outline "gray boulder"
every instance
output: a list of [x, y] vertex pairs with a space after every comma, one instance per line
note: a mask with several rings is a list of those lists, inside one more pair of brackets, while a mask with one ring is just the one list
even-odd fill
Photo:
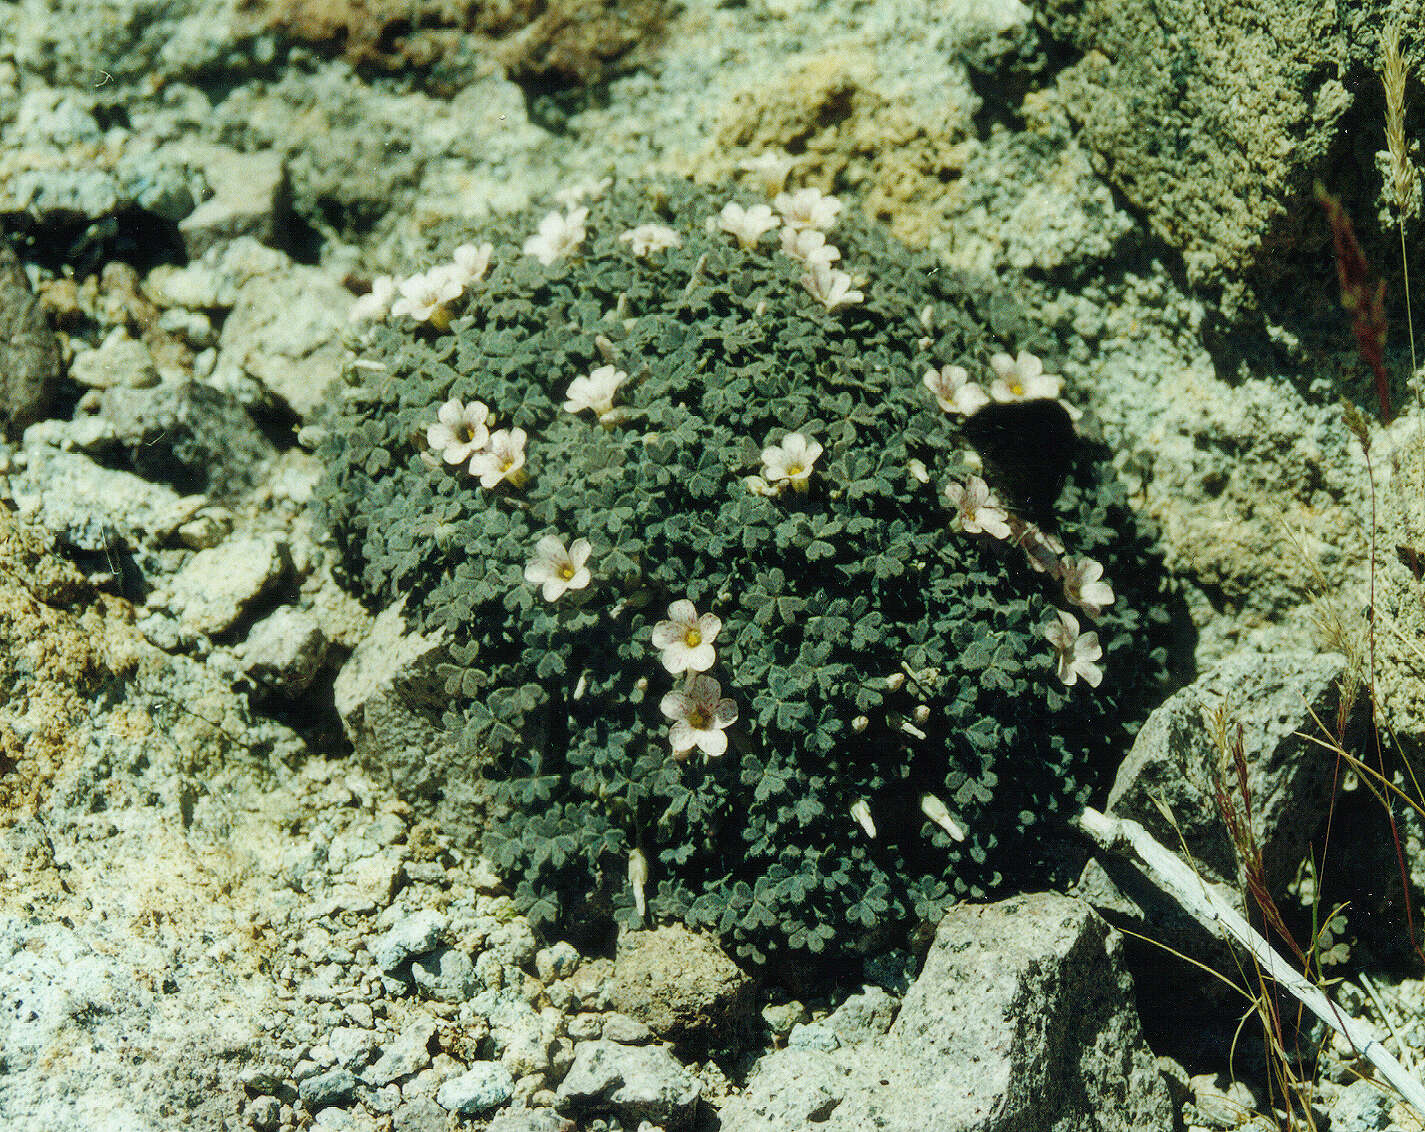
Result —
[[[1037, 894], [983, 906], [959, 905], [944, 916], [922, 970], [885, 1035], [829, 1052], [809, 1048], [777, 1050], [759, 1060], [745, 1093], [722, 1109], [724, 1126], [743, 1132], [774, 1132], [814, 1126], [826, 1132], [855, 1132], [872, 1127], [888, 1132], [1019, 1132], [1030, 1129], [1063, 1132], [1165, 1132], [1174, 1126], [1171, 1097], [1144, 1039], [1133, 1004], [1131, 983], [1118, 958], [1120, 938], [1086, 903], [1056, 894]], [[875, 1024], [857, 1028], [873, 1036]]]
[[673, 1132], [689, 1126], [695, 1116], [700, 1092], [698, 1083], [665, 1046], [632, 1046], [603, 1040], [580, 1043], [575, 1049], [574, 1062], [557, 1091], [561, 1109], [579, 1117], [609, 1112], [629, 1122], [651, 1121]]
[[1189, 278], [1200, 284], [1238, 277], [1320, 222], [1308, 195], [1338, 137], [1352, 98], [1340, 78], [1352, 62], [1345, 56], [1350, 38], [1335, 7], [1308, 0], [1247, 0], [1227, 6], [1210, 0], [1164, 0], [1147, 19], [1141, 6], [1109, 0], [1048, 0], [1040, 14], [1051, 36], [1073, 44], [1086, 57], [1067, 72], [1061, 85], [1103, 172], [1146, 217], [1155, 235], [1182, 251]]
[[58, 344], [16, 255], [8, 243], [0, 241], [0, 435], [16, 434], [43, 414], [53, 394], [61, 373], [61, 362]]

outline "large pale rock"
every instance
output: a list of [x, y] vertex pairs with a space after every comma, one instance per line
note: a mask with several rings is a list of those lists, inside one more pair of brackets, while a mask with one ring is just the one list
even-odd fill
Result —
[[983, 906], [959, 905], [944, 916], [922, 971], [886, 1034], [834, 1050], [786, 1048], [761, 1058], [744, 1094], [722, 1109], [723, 1126], [743, 1132], [773, 1132], [814, 1127], [824, 1132], [860, 1132], [871, 1127], [886, 1132], [1016, 1132], [1044, 1129], [1061, 1132], [1166, 1132], [1173, 1127], [1173, 1108], [1167, 1088], [1143, 1039], [1128, 977], [1118, 958], [1120, 938], [1086, 903], [1055, 894], [1037, 894]]
[[61, 364], [58, 343], [44, 316], [20, 262], [7, 242], [0, 241], [0, 434], [17, 432], [40, 417], [46, 408], [61, 374]]
[[688, 1127], [695, 1116], [701, 1088], [693, 1077], [664, 1046], [630, 1046], [599, 1039], [578, 1044], [573, 1064], [557, 1091], [561, 1108], [576, 1115], [612, 1112], [632, 1122], [650, 1120], [672, 1131]]

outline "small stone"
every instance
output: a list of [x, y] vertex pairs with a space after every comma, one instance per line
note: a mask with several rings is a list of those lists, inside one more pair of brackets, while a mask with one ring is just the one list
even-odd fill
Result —
[[449, 1121], [447, 1113], [431, 1100], [417, 1097], [406, 1101], [394, 1110], [392, 1126], [394, 1132], [447, 1132]]
[[77, 352], [69, 369], [69, 375], [77, 383], [90, 389], [103, 390], [119, 387], [146, 388], [158, 385], [160, 378], [152, 356], [145, 344], [129, 337], [126, 330], [119, 328], [110, 333], [97, 348]]
[[328, 641], [316, 618], [310, 613], [284, 605], [254, 625], [240, 651], [244, 670], [257, 681], [288, 696], [294, 696], [306, 690], [325, 661], [328, 650]]
[[280, 579], [287, 569], [288, 560], [285, 540], [273, 533], [231, 538], [214, 548], [198, 552], [173, 578], [169, 606], [178, 615], [182, 631], [215, 636], [232, 627], [249, 607]]
[[763, 1007], [761, 1014], [764, 1021], [773, 1035], [779, 1037], [785, 1037], [795, 1025], [806, 1020], [808, 1016], [806, 1008], [800, 1001], [794, 1000], [784, 1004], [769, 1004]]
[[347, 1006], [344, 1011], [345, 1017], [358, 1027], [368, 1029], [374, 1025], [374, 1013], [369, 1003], [357, 1002]]
[[268, 1093], [276, 1091], [284, 1083], [285, 1073], [281, 1066], [267, 1061], [245, 1067], [239, 1074], [238, 1081], [248, 1093]]
[[554, 1097], [549, 1093], [547, 1104], [533, 1105], [528, 1108], [518, 1108], [497, 1115], [489, 1124], [487, 1132], [573, 1132], [574, 1124], [563, 1118], [553, 1109]]
[[246, 1119], [257, 1132], [271, 1132], [280, 1124], [280, 1103], [275, 1096], [264, 1094], [256, 1097], [247, 1105]]
[[607, 1016], [602, 1029], [602, 1039], [627, 1044], [645, 1044], [653, 1039], [653, 1033], [648, 1025], [618, 1013]]
[[715, 943], [677, 924], [649, 930], [624, 933], [620, 938], [608, 997], [616, 1010], [648, 1024], [659, 1037], [693, 1048], [724, 1043], [749, 1023], [755, 1010], [751, 981]]
[[437, 1104], [449, 1111], [465, 1115], [476, 1115], [489, 1112], [506, 1102], [513, 1092], [514, 1083], [508, 1070], [499, 1062], [475, 1062], [464, 1073], [441, 1084], [436, 1095]]
[[1345, 1087], [1330, 1108], [1330, 1127], [1333, 1132], [1380, 1132], [1391, 1127], [1392, 1099], [1378, 1087], [1364, 1080], [1358, 1080]]
[[198, 155], [213, 195], [180, 221], [178, 227], [189, 257], [196, 260], [210, 248], [228, 243], [238, 237], [248, 236], [268, 244], [275, 243], [286, 220], [290, 201], [290, 192], [285, 164], [280, 153], [272, 149], [246, 153], [217, 146], [203, 148]]
[[673, 1130], [688, 1127], [695, 1114], [701, 1089], [698, 1083], [665, 1046], [628, 1046], [602, 1040], [582, 1043], [575, 1051], [575, 1061], [557, 1091], [561, 1106], [577, 1116], [599, 1110], [610, 1110], [626, 1121], [649, 1120]]
[[432, 951], [447, 926], [447, 918], [429, 909], [423, 909], [405, 915], [371, 944], [373, 959], [381, 970], [389, 973], [413, 956]]
[[839, 1048], [841, 1043], [835, 1032], [824, 1022], [813, 1022], [794, 1025], [787, 1040], [787, 1048], [831, 1052]]
[[549, 947], [539, 949], [535, 956], [535, 967], [539, 978], [547, 984], [571, 974], [577, 968], [580, 958], [578, 951], [566, 941], [560, 941]]
[[427, 1019], [413, 1023], [402, 1030], [395, 1040], [381, 1046], [379, 1059], [360, 1074], [362, 1081], [368, 1085], [379, 1087], [412, 1075], [426, 1068], [432, 1062], [428, 1047], [436, 1032], [436, 1025]]
[[345, 1068], [335, 1068], [302, 1081], [299, 1085], [298, 1094], [311, 1111], [340, 1103], [350, 1098], [355, 1088], [356, 1080], [353, 1074]]
[[1191, 1078], [1190, 1083], [1193, 1093], [1193, 1103], [1207, 1122], [1220, 1128], [1236, 1128], [1252, 1114], [1260, 1111], [1260, 1107], [1251, 1089], [1245, 1082], [1238, 1080], [1226, 1081], [1218, 1074], [1201, 1074]]
[[601, 1036], [603, 1023], [601, 1015], [594, 1013], [584, 1012], [577, 1015], [567, 1023], [567, 1036], [576, 1041], [593, 1040]]
[[59, 344], [30, 285], [26, 273], [8, 242], [0, 242], [0, 434], [15, 434], [43, 415], [55, 393], [62, 371]]
[[349, 1069], [355, 1069], [366, 1063], [379, 1044], [379, 1036], [373, 1030], [350, 1027], [338, 1027], [329, 1035], [326, 1044], [336, 1064]]
[[418, 957], [412, 963], [412, 976], [415, 983], [431, 997], [444, 1002], [460, 1003], [470, 998], [477, 986], [473, 965], [467, 953], [458, 949], [446, 947]]

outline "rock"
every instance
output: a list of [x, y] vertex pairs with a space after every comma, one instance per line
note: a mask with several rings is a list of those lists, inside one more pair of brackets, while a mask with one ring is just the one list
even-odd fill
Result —
[[180, 267], [170, 264], [157, 264], [143, 281], [142, 289], [145, 296], [160, 307], [196, 310], [228, 310], [236, 304], [240, 289], [250, 281], [279, 274], [290, 266], [290, 260], [284, 253], [244, 236], [229, 244], [212, 247], [197, 261]]
[[436, 1101], [444, 1109], [464, 1115], [478, 1115], [487, 1113], [505, 1103], [511, 1097], [514, 1083], [508, 1071], [499, 1062], [475, 1062], [470, 1065], [466, 1072], [443, 1083], [437, 1091]]
[[219, 146], [199, 147], [197, 156], [212, 194], [179, 223], [179, 231], [189, 257], [196, 259], [210, 249], [246, 235], [265, 244], [280, 244], [287, 223], [290, 204], [290, 191], [285, 164], [280, 153], [275, 151], [244, 153]]
[[289, 565], [285, 540], [274, 533], [229, 538], [215, 548], [199, 551], [172, 579], [168, 600], [169, 609], [178, 617], [183, 631], [195, 634], [217, 635], [233, 627], [250, 607], [285, 575]]
[[1315, 220], [1309, 193], [1336, 141], [1352, 99], [1339, 77], [1352, 68], [1343, 53], [1350, 36], [1335, 9], [1304, 0], [1247, 0], [1226, 10], [1209, 0], [1168, 0], [1148, 24], [1130, 7], [1107, 0], [1050, 0], [1039, 15], [1050, 35], [1086, 54], [1061, 80], [1071, 108], [1108, 179], [1145, 215], [1155, 235], [1182, 251], [1189, 279], [1196, 284], [1220, 283], [1277, 256]]
[[467, 952], [454, 948], [444, 947], [413, 959], [411, 969], [413, 981], [430, 997], [445, 1002], [464, 1002], [475, 992], [476, 984], [473, 964]]
[[1330, 1127], [1333, 1132], [1381, 1132], [1392, 1127], [1391, 1113], [1393, 1106], [1392, 1098], [1381, 1091], [1379, 1086], [1364, 1080], [1357, 1080], [1346, 1086], [1330, 1107]]
[[490, 1123], [487, 1132], [574, 1132], [574, 1124], [560, 1116], [553, 1108], [517, 1108], [497, 1115]]
[[328, 641], [318, 621], [311, 613], [288, 606], [283, 606], [254, 624], [238, 653], [244, 670], [257, 681], [288, 696], [298, 695], [308, 687], [325, 661], [328, 651]]
[[408, 959], [434, 950], [442, 933], [446, 930], [448, 921], [443, 915], [429, 908], [404, 915], [370, 945], [375, 962], [383, 972], [392, 972]]
[[[1143, 1038], [1133, 1004], [1131, 984], [1118, 959], [1119, 936], [1083, 902], [1055, 894], [1039, 894], [982, 906], [958, 905], [943, 917], [923, 968], [886, 1033], [831, 1052], [789, 1048], [766, 1055], [755, 1066], [745, 1093], [722, 1108], [723, 1125], [744, 1132], [771, 1132], [815, 1126], [825, 1132], [856, 1132], [869, 1127], [891, 1132], [1006, 1132], [1026, 1128], [1091, 1129], [1097, 1132], [1166, 1132], [1174, 1126], [1171, 1099]], [[880, 1017], [879, 1003], [866, 1016]]]
[[[1330, 805], [1334, 763], [1314, 744], [1299, 736], [1314, 731], [1313, 716], [1327, 722], [1335, 719], [1345, 660], [1336, 654], [1275, 652], [1269, 657], [1251, 650], [1240, 650], [1164, 702], [1143, 725], [1108, 797], [1107, 812], [1141, 822], [1162, 843], [1176, 848], [1182, 838], [1203, 874], [1241, 892], [1237, 855], [1212, 794], [1212, 773], [1220, 756], [1204, 714], [1226, 705], [1232, 733], [1241, 725], [1255, 833], [1271, 895], [1281, 897]], [[1094, 860], [1085, 870], [1079, 893], [1107, 913], [1145, 928], [1145, 909], [1150, 909], [1159, 933], [1170, 931], [1172, 942], [1201, 954], [1203, 943], [1196, 929], [1165, 908], [1166, 901], [1141, 883], [1132, 870]], [[1173, 815], [1172, 823], [1158, 810], [1157, 801], [1165, 803]]]
[[390, 782], [399, 796], [415, 805], [441, 795], [453, 812], [461, 799], [473, 802], [475, 786], [471, 775], [464, 790], [446, 777], [459, 775], [457, 754], [440, 721], [446, 695], [438, 667], [447, 660], [441, 633], [423, 635], [405, 632], [402, 602], [384, 609], [334, 680], [334, 703], [359, 764], [371, 774]]
[[280, 1122], [280, 1103], [275, 1096], [262, 1095], [254, 1098], [248, 1105], [246, 1111], [246, 1119], [257, 1132], [275, 1132]]
[[380, 1047], [380, 1056], [375, 1063], [362, 1072], [361, 1078], [364, 1083], [376, 1087], [383, 1086], [421, 1071], [431, 1064], [431, 1055], [428, 1047], [436, 1032], [436, 1025], [427, 1019], [409, 1024], [394, 1041]]
[[899, 1001], [879, 986], [865, 986], [861, 993], [849, 996], [825, 1021], [825, 1025], [836, 1037], [842, 1045], [852, 1045], [884, 1035], [893, 1023], [899, 1009]]
[[311, 1111], [340, 1103], [350, 1098], [355, 1088], [356, 1080], [353, 1074], [347, 1069], [338, 1067], [316, 1075], [301, 1082], [298, 1087], [298, 1094]]
[[604, 1040], [627, 1044], [644, 1044], [652, 1041], [653, 1033], [650, 1026], [621, 1014], [612, 1014], [607, 1017], [603, 1024], [601, 1036]]
[[841, 1042], [836, 1032], [824, 1022], [809, 1022], [793, 1026], [787, 1040], [787, 1047], [792, 1049], [813, 1050], [824, 1052], [832, 1052], [840, 1047]]
[[534, 961], [538, 977], [547, 984], [557, 979], [566, 977], [577, 968], [580, 958], [579, 952], [570, 943], [561, 940], [546, 948], [540, 948], [536, 953]]
[[576, 1049], [573, 1064], [558, 1089], [560, 1107], [577, 1117], [590, 1113], [609, 1111], [628, 1121], [648, 1120], [666, 1127], [670, 1132], [690, 1126], [695, 1115], [701, 1086], [665, 1046], [630, 1046], [602, 1040], [582, 1043]]
[[44, 414], [62, 373], [59, 347], [54, 333], [48, 324], [19, 259], [7, 241], [0, 240], [0, 436], [15, 435]]
[[89, 551], [131, 549], [165, 540], [196, 514], [206, 501], [200, 496], [183, 497], [168, 486], [150, 483], [131, 473], [103, 468], [84, 455], [37, 445], [27, 448], [28, 463], [21, 473], [10, 477], [11, 492], [21, 516], [50, 531], [74, 549]]
[[98, 347], [76, 352], [69, 371], [71, 379], [87, 388], [103, 390], [124, 386], [131, 388], [148, 388], [159, 384], [160, 378], [153, 358], [144, 342], [130, 338], [125, 328], [119, 327], [112, 331]]
[[343, 1068], [355, 1070], [366, 1064], [379, 1044], [379, 1037], [373, 1030], [353, 1027], [338, 1027], [328, 1036], [326, 1044], [335, 1059], [335, 1064]]
[[277, 452], [244, 408], [229, 393], [193, 381], [143, 389], [116, 387], [99, 394], [97, 417], [108, 426], [108, 447], [120, 449], [129, 469], [151, 481], [167, 483], [187, 494], [200, 492], [227, 498], [252, 486]]
[[221, 331], [218, 366], [211, 380], [218, 386], [240, 384], [244, 376], [255, 380], [287, 404], [296, 415], [305, 419], [317, 409], [328, 387], [340, 376], [343, 354], [342, 336], [353, 296], [319, 269], [294, 266], [275, 276], [250, 280], [237, 289], [235, 304]]
[[1191, 1078], [1189, 1084], [1192, 1094], [1192, 1102], [1203, 1120], [1216, 1127], [1237, 1128], [1260, 1110], [1260, 1102], [1245, 1082], [1238, 1080], [1226, 1080], [1219, 1074], [1201, 1074]]
[[[471, 1011], [482, 1016], [489, 1022], [492, 1041], [501, 1060], [516, 1078], [548, 1071], [556, 1045], [554, 1028], [542, 1018], [518, 992], [508, 989], [488, 989], [476, 994], [470, 1001]], [[479, 957], [482, 961], [488, 958], [489, 953], [485, 952]]]
[[730, 1044], [749, 1026], [755, 1012], [752, 981], [711, 941], [678, 924], [647, 930], [621, 933], [609, 996], [615, 1010], [648, 1024], [656, 1035], [688, 1049]]
[[396, 1108], [393, 1115], [393, 1129], [397, 1132], [448, 1132], [449, 1118], [446, 1112], [433, 1101], [423, 1098], [412, 1098]]

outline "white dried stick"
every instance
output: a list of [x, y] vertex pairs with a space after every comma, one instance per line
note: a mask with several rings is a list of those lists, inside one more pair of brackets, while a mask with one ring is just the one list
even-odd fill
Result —
[[1137, 867], [1161, 891], [1172, 897], [1185, 911], [1213, 934], [1234, 942], [1248, 950], [1264, 972], [1333, 1030], [1342, 1035], [1419, 1114], [1425, 1117], [1425, 1088], [1384, 1048], [1373, 1027], [1345, 1015], [1329, 998], [1276, 952], [1267, 940], [1257, 933], [1237, 911], [1222, 886], [1205, 880], [1180, 858], [1154, 839], [1144, 827], [1132, 820], [1108, 816], [1088, 807], [1077, 817], [1077, 825], [1106, 852], [1136, 858]]

